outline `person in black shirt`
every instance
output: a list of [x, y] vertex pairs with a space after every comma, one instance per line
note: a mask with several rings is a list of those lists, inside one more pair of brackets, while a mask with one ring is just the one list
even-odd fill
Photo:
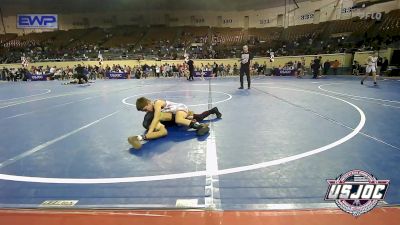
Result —
[[[163, 121], [173, 121], [177, 124], [185, 126], [189, 128], [195, 129], [198, 136], [202, 136], [208, 134], [210, 129], [209, 129], [208, 124], [202, 124], [194, 120], [193, 115], [189, 110], [187, 106], [181, 103], [170, 102], [170, 101], [160, 99], [153, 101], [144, 97], [136, 99], [136, 107], [138, 111], [147, 112], [153, 112], [144, 118], [153, 116], [149, 125], [147, 131], [145, 135], [136, 135], [128, 137], [128, 141], [134, 149], [140, 149], [145, 141], [157, 139], [166, 136], [168, 132], [164, 124], [160, 123]], [[217, 110], [209, 113], [214, 113], [221, 118], [222, 114]], [[193, 118], [188, 119], [190, 115]], [[205, 119], [200, 117], [199, 119]]]
[[4, 82], [7, 78], [6, 79], [7, 76], [6, 75], [7, 71], [6, 73], [6, 69], [4, 66], [1, 72], [1, 79], [0, 80], [4, 80]]
[[135, 72], [135, 78], [137, 79], [141, 79], [142, 78], [142, 74], [141, 69], [142, 68], [138, 67]]
[[381, 76], [384, 76], [386, 71], [387, 71], [389, 63], [388, 64], [388, 60], [385, 56], [382, 64], [381, 69], [380, 73], [381, 71]]
[[78, 83], [81, 84], [88, 83], [88, 79], [86, 75], [84, 75], [84, 72], [85, 68], [79, 64], [78, 65], [75, 69], [76, 73], [77, 73], [76, 78], [77, 80], [78, 78]]
[[195, 73], [194, 68], [194, 64], [193, 60], [189, 59], [188, 55], [185, 60], [185, 63], [188, 65], [189, 69], [189, 76], [188, 80], [194, 80], [194, 75]]
[[381, 76], [381, 69], [383, 62], [383, 58], [378, 56], [377, 65], [377, 75]]
[[331, 65], [328, 59], [327, 59], [323, 65], [324, 70], [323, 75], [327, 75], [329, 70], [331, 66]]
[[239, 89], [243, 89], [243, 77], [246, 72], [248, 87], [249, 90], [250, 88], [250, 83], [251, 85], [250, 76], [250, 62], [253, 58], [253, 56], [248, 50], [248, 46], [246, 45], [244, 46], [243, 47], [243, 53], [242, 51], [240, 62], [241, 62], [240, 73], [240, 85]]
[[215, 62], [214, 61], [213, 67], [212, 74], [213, 72], [213, 77], [217, 77], [218, 70], [219, 68], [217, 63]]
[[320, 64], [320, 59], [317, 57], [315, 57], [315, 58], [312, 65], [313, 75], [312, 79], [313, 77], [313, 79], [317, 79], [319, 73], [319, 69], [321, 65]]

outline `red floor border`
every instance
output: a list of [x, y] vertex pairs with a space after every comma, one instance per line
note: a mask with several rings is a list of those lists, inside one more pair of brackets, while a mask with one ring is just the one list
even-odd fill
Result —
[[345, 213], [338, 209], [300, 210], [281, 210], [259, 211], [205, 211], [155, 210], [47, 210], [6, 209], [0, 210], [0, 225], [64, 225], [69, 224], [78, 225], [82, 224], [99, 225], [159, 225], [157, 224], [170, 225], [186, 224], [193, 225], [256, 225], [266, 224], [279, 225], [354, 225], [400, 225], [400, 207], [386, 207], [382, 208], [378, 208], [357, 218]]

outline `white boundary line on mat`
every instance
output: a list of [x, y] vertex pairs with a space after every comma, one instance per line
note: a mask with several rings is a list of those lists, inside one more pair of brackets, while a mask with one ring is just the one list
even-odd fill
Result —
[[[366, 119], [364, 112], [354, 104], [340, 98], [317, 92], [299, 89], [276, 87], [269, 87], [271, 88], [287, 90], [296, 91], [314, 94], [331, 98], [345, 103], [356, 109], [360, 116], [360, 120], [356, 128], [350, 133], [334, 142], [324, 146], [302, 153], [270, 161], [244, 166], [231, 168], [215, 171], [213, 175], [222, 175], [254, 170], [282, 164], [304, 158], [326, 151], [346, 142], [357, 135], [365, 125]], [[0, 179], [5, 180], [24, 182], [45, 183], [79, 184], [99, 184], [122, 183], [144, 182], [149, 181], [155, 181], [187, 178], [210, 175], [205, 171], [196, 171], [194, 172], [189, 172], [173, 174], [160, 175], [136, 177], [106, 178], [82, 178], [78, 179], [70, 178], [53, 178], [39, 177], [21, 176], [4, 174], [0, 174]]]
[[49, 89], [37, 89], [40, 90], [46, 90], [46, 91], [42, 93], [36, 94], [25, 96], [13, 98], [5, 99], [1, 99], [0, 102], [3, 102], [13, 100], [25, 98], [37, 96], [47, 94], [51, 92], [51, 90]]
[[327, 90], [321, 87], [326, 86], [340, 84], [342, 83], [329, 83], [331, 84], [327, 84], [319, 85], [318, 88], [319, 89], [326, 92], [339, 95], [351, 97], [366, 99], [378, 101], [388, 102], [393, 103], [399, 103], [400, 105], [400, 101], [389, 100], [376, 98], [365, 97], [363, 96], [352, 95], [344, 93], [336, 92]]
[[[122, 100], [122, 103], [132, 106], [136, 106], [135, 104], [127, 102], [128, 99], [140, 96], [144, 96], [153, 94], [164, 93], [184, 92], [186, 91], [193, 92], [203, 92], [208, 93], [208, 91], [202, 90], [178, 90], [176, 91], [163, 91], [153, 92], [138, 94], [127, 97]], [[216, 93], [223, 94], [228, 96], [226, 99], [215, 102], [210, 103], [212, 104], [217, 104], [228, 101], [232, 99], [232, 95], [229, 94], [224, 92], [212, 91], [212, 93]], [[200, 104], [196, 104], [188, 105], [186, 106], [191, 107], [204, 106], [210, 104], [208, 103], [202, 103]]]

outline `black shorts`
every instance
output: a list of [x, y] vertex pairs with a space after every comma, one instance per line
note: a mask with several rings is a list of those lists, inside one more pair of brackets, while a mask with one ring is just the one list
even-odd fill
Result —
[[[147, 112], [144, 117], [143, 123], [142, 124], [145, 129], [148, 130], [154, 117], [154, 112]], [[160, 121], [163, 125], [167, 127], [176, 126], [175, 120], [175, 116], [176, 115], [172, 114], [172, 120], [170, 121]]]
[[82, 74], [77, 74], [76, 73], [75, 78], [79, 80], [79, 84], [83, 84], [82, 80], [86, 80], [84, 81], [88, 82], [87, 76], [86, 76]]

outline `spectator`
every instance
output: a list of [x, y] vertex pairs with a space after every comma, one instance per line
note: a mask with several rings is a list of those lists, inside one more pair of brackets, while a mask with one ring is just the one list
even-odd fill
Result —
[[327, 75], [331, 66], [331, 64], [328, 59], [324, 62], [323, 67], [323, 75]]
[[382, 57], [378, 57], [377, 64], [377, 75], [379, 75], [380, 77], [381, 73], [381, 69], [383, 62], [383, 61]]
[[388, 60], [385, 56], [384, 58], [381, 69], [381, 74], [382, 76], [385, 75], [386, 70], [387, 71], [389, 63], [388, 64]]
[[337, 71], [340, 64], [338, 60], [336, 60], [332, 63], [332, 67], [334, 75], [337, 75]]
[[217, 77], [219, 75], [217, 74], [219, 69], [218, 68], [218, 64], [215, 62], [214, 61], [213, 67], [212, 74], [213, 72], [213, 77]]
[[157, 78], [161, 77], [160, 76], [160, 66], [157, 65], [155, 68], [155, 73]]
[[238, 68], [236, 67], [238, 67], [236, 62], [233, 67], [233, 73], [234, 75], [238, 74]]
[[0, 80], [3, 80], [4, 81], [8, 79], [6, 78], [7, 76], [6, 75], [7, 71], [6, 73], [6, 69], [4, 66], [1, 72], [1, 79]]
[[320, 60], [316, 55], [311, 65], [311, 68], [313, 73], [313, 77], [311, 78], [316, 79], [317, 79], [319, 73], [320, 65], [321, 67], [320, 63]]
[[352, 66], [352, 75], [358, 76], [359, 74], [359, 70], [360, 66], [358, 62], [359, 61], [354, 60]]
[[296, 77], [298, 78], [302, 78], [303, 74], [304, 76], [303, 70], [303, 66], [301, 61], [298, 61], [296, 65], [296, 61], [295, 64], [297, 70], [296, 73]]

